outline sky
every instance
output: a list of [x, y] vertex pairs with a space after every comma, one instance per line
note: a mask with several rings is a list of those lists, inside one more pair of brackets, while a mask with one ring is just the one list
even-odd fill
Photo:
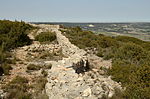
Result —
[[29, 22], [150, 22], [150, 0], [0, 0], [0, 19], [15, 20], [21, 20]]

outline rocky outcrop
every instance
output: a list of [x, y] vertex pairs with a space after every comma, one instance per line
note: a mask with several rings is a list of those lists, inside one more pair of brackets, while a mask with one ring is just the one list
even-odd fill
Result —
[[[45, 64], [52, 64], [52, 68], [48, 71], [48, 75], [47, 79], [48, 81], [45, 87], [47, 95], [49, 96], [49, 99], [103, 99], [101, 98], [105, 97], [109, 98], [112, 97], [115, 92], [116, 88], [122, 90], [121, 85], [111, 79], [111, 77], [101, 75], [101, 72], [99, 71], [100, 67], [104, 67], [109, 68], [111, 67], [111, 61], [104, 61], [103, 59], [96, 56], [87, 54], [87, 52], [82, 49], [80, 49], [76, 46], [72, 44], [71, 43], [68, 38], [67, 39], [64, 35], [63, 36], [59, 30], [59, 26], [55, 26], [58, 28], [54, 28], [47, 25], [42, 25], [42, 29], [46, 28], [44, 29], [51, 31], [56, 32], [57, 39], [58, 43], [62, 50], [62, 53], [68, 58], [63, 58], [62, 60], [54, 61], [46, 61], [42, 63]], [[91, 65], [97, 67], [89, 71], [89, 65]]]

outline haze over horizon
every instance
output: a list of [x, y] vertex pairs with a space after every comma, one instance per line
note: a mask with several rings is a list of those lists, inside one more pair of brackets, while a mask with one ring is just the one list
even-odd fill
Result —
[[110, 1], [106, 0], [42, 0], [44, 1], [38, 0], [10, 0], [12, 1], [5, 0], [1, 0], [0, 7], [0, 19], [15, 20], [21, 20], [29, 22], [150, 22], [150, 15], [149, 10], [150, 8], [149, 3], [150, 5], [150, 0], [114, 0]]

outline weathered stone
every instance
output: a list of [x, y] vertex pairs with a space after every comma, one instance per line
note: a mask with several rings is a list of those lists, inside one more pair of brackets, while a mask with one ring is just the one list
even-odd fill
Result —
[[87, 96], [91, 96], [92, 92], [91, 93], [91, 88], [90, 87], [88, 88], [87, 89], [83, 91], [83, 95], [81, 96], [89, 97]]
[[[121, 85], [116, 82], [115, 82], [109, 77], [105, 77], [101, 75], [100, 74], [98, 70], [102, 67], [107, 68], [111, 68], [111, 59], [110, 61], [106, 61], [92, 54], [87, 54], [87, 52], [83, 50], [72, 44], [71, 43], [68, 38], [67, 39], [64, 35], [63, 36], [59, 30], [59, 26], [58, 25], [54, 26], [50, 25], [37, 25], [42, 29], [38, 31], [40, 34], [41, 30], [43, 31], [51, 31], [56, 32], [57, 40], [59, 45], [59, 47], [57, 47], [58, 45], [52, 47], [58, 49], [61, 48], [63, 54], [67, 56], [67, 58], [63, 58], [62, 60], [56, 61], [46, 61], [43, 63], [48, 64], [52, 63], [52, 67], [48, 72], [48, 76], [47, 78], [48, 82], [45, 87], [47, 95], [49, 96], [49, 99], [101, 99], [103, 96], [112, 97], [115, 88], [121, 89]], [[43, 46], [38, 46], [33, 50], [38, 49], [42, 49], [44, 46], [44, 50], [51, 47], [47, 45]], [[91, 65], [95, 68], [92, 70], [87, 72], [87, 65]], [[84, 72], [84, 75], [80, 73]]]
[[84, 99], [81, 97], [75, 97], [77, 98], [73, 98], [76, 99]]

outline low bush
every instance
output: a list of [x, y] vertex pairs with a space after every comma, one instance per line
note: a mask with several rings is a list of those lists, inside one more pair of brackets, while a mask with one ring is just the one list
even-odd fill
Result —
[[24, 22], [18, 22], [16, 21], [14, 22], [6, 20], [0, 20], [0, 47], [2, 47], [3, 51], [12, 49], [13, 48], [20, 47], [26, 45], [31, 44], [31, 41], [27, 35], [29, 30], [31, 30], [34, 28], [31, 25], [27, 24]]
[[48, 72], [43, 69], [41, 73], [42, 73], [45, 78], [48, 74]]
[[19, 84], [28, 83], [28, 80], [26, 78], [18, 76], [16, 76], [16, 78], [11, 81], [11, 84]]
[[118, 42], [114, 39], [110, 37], [104, 36], [99, 36], [99, 39], [97, 40], [99, 47], [106, 48], [113, 46], [117, 46], [115, 47], [119, 46]]
[[34, 86], [37, 92], [36, 93], [43, 91], [45, 88], [45, 84], [47, 83], [47, 79], [43, 77], [41, 77], [36, 80], [36, 84]]
[[8, 64], [4, 63], [3, 65], [2, 63], [1, 69], [2, 67], [2, 71], [0, 72], [2, 72], [6, 75], [9, 75], [9, 71], [13, 68]]
[[3, 68], [0, 66], [0, 75], [1, 77], [4, 72]]
[[39, 56], [40, 59], [47, 59], [45, 58], [53, 59], [54, 57], [54, 53], [51, 53], [47, 51], [44, 52], [40, 55]]
[[112, 79], [118, 82], [121, 82], [124, 88], [125, 86], [126, 88], [126, 90], [122, 93], [115, 94], [112, 98], [125, 99], [149, 99], [150, 97], [149, 91], [150, 87], [150, 83], [149, 85], [150, 79], [150, 42], [143, 41], [133, 37], [121, 36], [114, 37], [110, 37], [102, 35], [96, 35], [93, 33], [88, 31], [84, 31], [78, 28], [68, 28], [68, 30], [62, 32], [66, 32], [63, 34], [66, 35], [72, 43], [83, 49], [87, 47], [94, 48], [98, 49], [97, 50], [97, 55], [104, 58], [105, 59], [112, 59], [112, 68], [108, 70], [107, 69], [107, 74], [112, 76]]
[[118, 41], [124, 42], [128, 43], [126, 42], [136, 43], [134, 44], [139, 44], [139, 45], [145, 42], [146, 41], [143, 41], [139, 39], [133, 37], [125, 36], [117, 36], [115, 39]]
[[32, 99], [30, 94], [26, 92], [21, 91], [16, 89], [12, 90], [10, 90], [12, 91], [8, 94], [7, 99]]
[[55, 40], [56, 40], [56, 34], [53, 32], [43, 32], [41, 33], [35, 37], [35, 41], [36, 40], [40, 42], [44, 42], [48, 41], [51, 42]]
[[52, 68], [52, 64], [47, 64], [49, 65], [46, 65], [45, 64], [44, 69], [51, 69]]
[[31, 99], [31, 96], [27, 91], [29, 87], [28, 86], [28, 80], [26, 78], [18, 76], [16, 76], [13, 80], [3, 87], [3, 88], [7, 93], [7, 94], [6, 98], [9, 99]]
[[147, 64], [145, 63], [150, 64], [150, 53], [144, 49], [140, 46], [136, 44], [132, 43], [127, 43], [125, 44], [121, 47], [117, 49], [115, 53], [114, 58], [118, 60], [118, 59], [123, 61], [127, 61], [128, 63], [138, 65], [145, 64]]
[[109, 99], [125, 99], [123, 91], [119, 89], [115, 88], [115, 94]]
[[[26, 23], [22, 21], [20, 22], [16, 21], [14, 22], [7, 20], [0, 20], [0, 65], [2, 65], [3, 71], [4, 74], [9, 74], [9, 70], [11, 69], [9, 65], [8, 67], [9, 64], [14, 64], [15, 62], [15, 60], [11, 60], [9, 59], [11, 54], [9, 53], [8, 52], [13, 49], [18, 47], [22, 47], [22, 46], [31, 44], [32, 40], [27, 36], [29, 32], [30, 31], [35, 28], [28, 24], [26, 24]], [[2, 68], [1, 71], [2, 73]]]
[[118, 36], [115, 38], [118, 42], [119, 41], [126, 43], [133, 43], [139, 45], [145, 49], [145, 50], [150, 51], [150, 42], [143, 41], [139, 39], [133, 37], [125, 36]]
[[27, 70], [40, 70], [42, 67], [40, 65], [30, 64], [27, 66]]
[[97, 54], [96, 55], [100, 57], [101, 57], [105, 56], [103, 54], [103, 49], [101, 48], [99, 48]]
[[148, 99], [150, 98], [149, 91], [150, 87], [149, 89], [150, 83], [149, 85], [150, 79], [150, 66], [146, 65], [143, 65], [138, 67], [135, 65], [125, 65], [121, 60], [120, 62], [113, 64], [112, 68], [109, 72], [110, 75], [113, 75], [113, 77], [112, 77], [115, 81], [120, 82], [122, 83], [125, 88], [126, 86], [126, 89], [124, 93], [124, 97], [126, 97], [128, 99]]

